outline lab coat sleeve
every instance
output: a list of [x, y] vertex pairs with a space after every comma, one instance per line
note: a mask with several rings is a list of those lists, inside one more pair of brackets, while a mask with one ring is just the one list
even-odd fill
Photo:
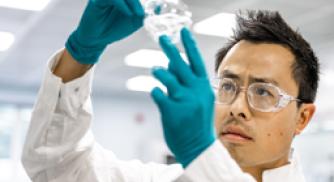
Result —
[[129, 161], [122, 161], [116, 158], [114, 154], [97, 144], [90, 129], [92, 118], [92, 111], [90, 97], [93, 68], [81, 77], [63, 85], [61, 79], [52, 74], [52, 69], [57, 63], [63, 51], [61, 51], [50, 58], [43, 82], [38, 94], [37, 102], [35, 103], [30, 125], [25, 142], [22, 158], [22, 162], [25, 169], [33, 182], [95, 182], [99, 181], [106, 182], [152, 182], [157, 181], [161, 182], [175, 180], [183, 171], [180, 165], [173, 165], [169, 166], [161, 164], [151, 163], [145, 164], [137, 160]]
[[254, 178], [250, 174], [244, 173], [238, 165], [230, 155], [226, 149], [218, 139], [212, 145], [197, 158], [185, 169], [185, 172], [174, 182], [256, 182]]

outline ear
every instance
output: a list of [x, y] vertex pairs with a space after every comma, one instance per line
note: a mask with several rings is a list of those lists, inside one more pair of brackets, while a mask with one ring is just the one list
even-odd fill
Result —
[[298, 119], [296, 124], [297, 124], [295, 131], [295, 135], [299, 135], [304, 129], [307, 126], [311, 119], [314, 113], [315, 113], [316, 107], [313, 103], [309, 103], [311, 104], [302, 104], [300, 107], [298, 115]]

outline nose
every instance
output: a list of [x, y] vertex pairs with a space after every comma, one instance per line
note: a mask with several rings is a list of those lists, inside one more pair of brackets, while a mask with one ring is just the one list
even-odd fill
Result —
[[236, 97], [234, 101], [231, 103], [230, 108], [230, 116], [231, 116], [235, 117], [241, 121], [246, 121], [250, 120], [251, 116], [251, 113], [249, 107], [247, 96], [245, 89], [242, 89]]

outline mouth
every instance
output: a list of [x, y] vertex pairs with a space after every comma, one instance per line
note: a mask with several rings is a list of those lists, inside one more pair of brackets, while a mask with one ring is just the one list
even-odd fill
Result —
[[243, 130], [240, 127], [236, 126], [227, 126], [220, 135], [221, 140], [227, 142], [232, 143], [236, 143], [240, 144], [249, 142], [253, 141], [253, 138], [250, 136]]

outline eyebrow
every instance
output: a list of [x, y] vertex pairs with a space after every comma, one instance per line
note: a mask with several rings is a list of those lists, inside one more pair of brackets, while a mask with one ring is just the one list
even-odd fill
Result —
[[[250, 76], [249, 81], [250, 79], [250, 83], [258, 82], [263, 83], [271, 83], [275, 85], [279, 86], [279, 83], [273, 79], [269, 78], [262, 78], [258, 77]], [[236, 74], [229, 70], [224, 70], [220, 76], [218, 77], [223, 78], [230, 78], [235, 79], [239, 81], [241, 80], [240, 76]]]
[[223, 78], [231, 78], [235, 79], [240, 80], [240, 77], [236, 74], [232, 72], [229, 70], [224, 70], [220, 76], [218, 77]]
[[279, 86], [278, 82], [272, 79], [268, 78], [262, 78], [250, 77], [250, 82], [252, 83], [256, 82], [267, 83], [271, 83], [277, 86]]

